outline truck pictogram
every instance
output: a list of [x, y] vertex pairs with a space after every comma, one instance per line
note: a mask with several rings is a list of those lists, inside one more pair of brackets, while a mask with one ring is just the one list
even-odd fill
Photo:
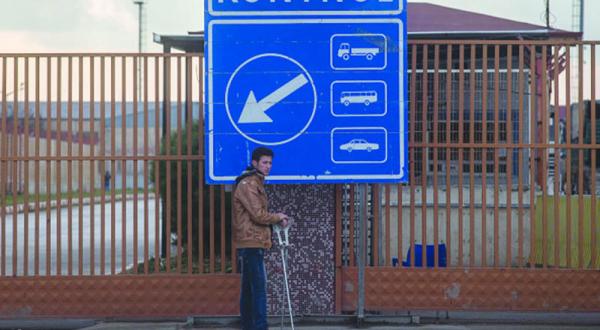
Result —
[[349, 60], [351, 56], [364, 56], [368, 60], [372, 60], [380, 51], [378, 47], [353, 47], [348, 43], [344, 42], [340, 44], [338, 49], [337, 56], [342, 58], [344, 60]]

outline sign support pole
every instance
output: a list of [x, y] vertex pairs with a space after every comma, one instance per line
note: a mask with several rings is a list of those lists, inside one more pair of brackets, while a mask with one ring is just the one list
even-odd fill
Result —
[[357, 257], [358, 265], [358, 292], [357, 315], [357, 326], [363, 325], [365, 316], [364, 310], [365, 308], [365, 270], [367, 258], [366, 238], [367, 234], [368, 218], [368, 203], [367, 205], [368, 184], [364, 183], [360, 184], [359, 193], [360, 206], [359, 229], [359, 235], [358, 259]]

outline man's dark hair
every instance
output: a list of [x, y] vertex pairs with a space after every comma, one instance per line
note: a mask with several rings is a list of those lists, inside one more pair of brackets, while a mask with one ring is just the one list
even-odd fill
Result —
[[258, 147], [254, 149], [252, 153], [252, 160], [258, 162], [262, 156], [267, 156], [273, 158], [274, 156], [274, 154], [272, 150], [266, 147]]

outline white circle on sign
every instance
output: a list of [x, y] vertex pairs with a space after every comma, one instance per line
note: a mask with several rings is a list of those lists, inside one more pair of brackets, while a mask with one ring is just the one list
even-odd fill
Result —
[[[231, 76], [227, 84], [225, 92], [225, 106], [227, 115], [230, 121], [238, 133], [239, 133], [247, 139], [258, 144], [267, 145], [281, 145], [292, 141], [305, 132], [315, 116], [317, 104], [317, 94], [315, 84], [307, 70], [297, 61], [290, 57], [282, 54], [274, 53], [264, 53], [250, 58], [237, 67]], [[293, 84], [295, 80], [305, 81], [311, 85], [313, 100], [312, 108], [305, 125], [298, 130], [295, 134], [280, 141], [265, 141], [249, 135], [249, 134], [239, 127], [237, 122], [232, 114], [229, 103], [229, 98], [230, 88], [237, 75], [245, 67], [260, 59], [268, 58], [269, 57], [278, 58], [288, 61], [299, 69], [300, 74], [289, 83]], [[249, 92], [254, 98], [254, 95], [250, 87]]]

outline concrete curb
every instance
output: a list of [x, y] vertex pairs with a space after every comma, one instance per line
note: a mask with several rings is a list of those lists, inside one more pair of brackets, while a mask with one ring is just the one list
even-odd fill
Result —
[[[330, 326], [341, 325], [353, 327], [388, 326], [410, 326], [436, 324], [458, 325], [463, 324], [491, 324], [502, 325], [506, 324], [543, 325], [600, 326], [600, 313], [550, 312], [495, 312], [431, 311], [403, 311], [390, 315], [366, 315], [364, 319], [359, 321], [355, 315], [300, 315], [294, 316], [294, 324], [299, 326], [326, 325]], [[203, 327], [239, 327], [239, 316], [195, 316], [193, 320], [193, 325]], [[280, 326], [281, 316], [270, 315], [268, 324], [273, 327]], [[284, 318], [284, 325], [289, 325], [289, 318]]]
[[[303, 326], [349, 326], [353, 327], [357, 325], [365, 325], [369, 326], [376, 325], [415, 325], [420, 323], [419, 316], [413, 315], [391, 316], [382, 316], [376, 315], [366, 316], [363, 320], [359, 321], [355, 315], [294, 315], [294, 325]], [[239, 327], [239, 316], [197, 316], [193, 318], [193, 326], [210, 327]], [[268, 322], [271, 327], [277, 327], [281, 325], [281, 315], [269, 315]], [[283, 321], [284, 325], [289, 325], [289, 317], [284, 317]]]
[[[27, 207], [29, 213], [33, 213], [36, 205], [35, 202], [30, 202], [27, 204], [17, 204], [17, 209], [16, 207], [17, 214], [24, 212]], [[13, 214], [14, 207], [11, 205], [6, 205], [5, 211], [7, 216]], [[58, 200], [50, 200], [50, 208], [55, 210], [58, 206]], [[82, 205], [91, 205], [91, 197], [86, 197], [82, 199]], [[47, 202], [40, 200], [39, 209], [44, 211], [46, 208]], [[79, 198], [74, 198], [70, 201], [72, 206], [79, 206]], [[69, 200], [67, 199], [61, 199], [60, 207], [64, 207], [68, 206]], [[94, 196], [94, 204], [101, 204], [102, 196]], [[134, 194], [128, 193], [125, 199], [127, 201], [134, 199]], [[106, 204], [110, 203], [111, 199], [111, 195], [105, 195], [105, 202]], [[115, 195], [115, 201], [122, 201], [122, 194], [117, 194], [119, 195]], [[144, 200], [144, 196], [142, 192], [141, 194], [138, 194], [137, 200]], [[155, 199], [154, 193], [148, 193], [148, 199]]]
[[13, 320], [0, 320], [0, 329], [26, 329], [30, 330], [45, 329], [78, 329], [93, 326], [97, 323], [95, 320], [85, 319], [34, 319], [30, 320], [24, 319], [17, 319]]

